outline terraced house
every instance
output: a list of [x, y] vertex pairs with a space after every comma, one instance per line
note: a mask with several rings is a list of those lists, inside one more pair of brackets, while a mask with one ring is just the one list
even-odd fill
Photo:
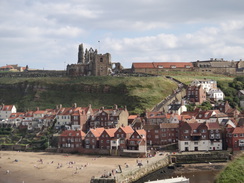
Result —
[[179, 125], [179, 134], [178, 145], [179, 151], [207, 151], [218, 150], [222, 150], [222, 132], [218, 122], [212, 123], [205, 123], [207, 122], [201, 123], [189, 123], [181, 121]]

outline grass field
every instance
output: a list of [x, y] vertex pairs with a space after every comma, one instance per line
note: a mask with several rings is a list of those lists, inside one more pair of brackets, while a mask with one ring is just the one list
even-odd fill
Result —
[[243, 183], [244, 181], [244, 154], [242, 154], [233, 161], [230, 162], [226, 167], [216, 178], [215, 183]]
[[[145, 109], [149, 109], [173, 92], [171, 91], [177, 87], [176, 83], [163, 77], [91, 77], [69, 78], [55, 78], [51, 77], [49, 78], [0, 78], [0, 84], [6, 86], [0, 88], [0, 92], [2, 93], [0, 100], [6, 104], [16, 104], [18, 108], [23, 111], [32, 109], [38, 107], [42, 109], [53, 108], [58, 104], [63, 104], [64, 107], [70, 107], [73, 103], [77, 103], [78, 106], [87, 106], [91, 103], [94, 108], [99, 108], [103, 106], [109, 108], [116, 104], [119, 106], [126, 106], [131, 113], [142, 113]], [[104, 92], [104, 88], [108, 87], [110, 91]]]

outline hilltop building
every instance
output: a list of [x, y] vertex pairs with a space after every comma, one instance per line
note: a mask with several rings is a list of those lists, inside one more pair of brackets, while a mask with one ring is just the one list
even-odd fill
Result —
[[[83, 44], [80, 44], [78, 50], [78, 60], [77, 64], [75, 64], [67, 65], [67, 67], [66, 71], [68, 76], [105, 76], [113, 74], [115, 72], [117, 72], [122, 69], [122, 66], [118, 63], [112, 63], [111, 60], [111, 55], [110, 53], [102, 54], [98, 54], [97, 49], [90, 48], [88, 51], [87, 48], [84, 52]], [[112, 66], [114, 66], [113, 68], [112, 70]]]

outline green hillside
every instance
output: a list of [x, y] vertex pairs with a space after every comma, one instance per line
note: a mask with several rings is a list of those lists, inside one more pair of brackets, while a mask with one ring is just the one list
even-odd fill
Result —
[[131, 113], [138, 114], [142, 112], [146, 109], [150, 109], [167, 96], [173, 92], [171, 91], [177, 87], [176, 83], [163, 77], [95, 77], [63, 78], [43, 77], [45, 78], [0, 78], [0, 102], [6, 104], [16, 104], [18, 111], [34, 110], [37, 106], [41, 109], [51, 108], [55, 108], [56, 105], [61, 104], [65, 107], [70, 107], [74, 102], [79, 106], [85, 107], [91, 104], [93, 108], [99, 108], [103, 106], [109, 108], [116, 104], [121, 107], [126, 105], [128, 109]]
[[242, 154], [242, 155], [238, 157], [233, 161], [230, 162], [225, 168], [216, 178], [215, 183], [243, 183], [244, 181], [244, 154]]

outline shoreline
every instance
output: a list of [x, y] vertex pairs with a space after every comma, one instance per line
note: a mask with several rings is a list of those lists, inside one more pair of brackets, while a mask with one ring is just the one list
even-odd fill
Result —
[[[145, 164], [148, 160], [150, 164], [151, 163], [155, 162], [162, 158], [162, 156], [156, 156], [152, 158], [134, 158], [124, 157], [83, 155], [42, 152], [36, 152], [0, 151], [0, 182], [7, 183], [71, 183], [75, 182], [84, 183], [89, 183], [92, 177], [100, 177], [105, 174], [110, 174], [108, 173], [114, 172], [113, 177], [118, 178], [123, 174], [119, 173], [116, 173], [116, 168], [118, 171], [120, 165], [124, 173], [139, 169], [136, 161], [140, 161]], [[6, 172], [9, 170], [9, 173]]]
[[[167, 157], [165, 152], [163, 156], [158, 154], [154, 157], [150, 158], [136, 158], [112, 156], [79, 155], [75, 154], [54, 153], [46, 152], [34, 152], [0, 151], [0, 182], [7, 183], [33, 183], [31, 182], [40, 183], [71, 183], [75, 182], [84, 183], [89, 183], [92, 177], [99, 177], [111, 174], [112, 177], [117, 179], [130, 172], [137, 171], [139, 168], [137, 164], [138, 161], [142, 162], [146, 166], [154, 163]], [[163, 175], [165, 178], [170, 178], [171, 175], [176, 174], [180, 174], [192, 172], [202, 171], [204, 170], [209, 171], [221, 170], [228, 162], [224, 162], [222, 163], [210, 163], [188, 164], [184, 164], [180, 167], [175, 167], [175, 169], [168, 169], [167, 166], [158, 171], [158, 170], [143, 177], [145, 178], [149, 177], [157, 173]], [[122, 169], [124, 173], [116, 173], [116, 170], [119, 170], [119, 165]], [[8, 169], [10, 173], [6, 173]]]

